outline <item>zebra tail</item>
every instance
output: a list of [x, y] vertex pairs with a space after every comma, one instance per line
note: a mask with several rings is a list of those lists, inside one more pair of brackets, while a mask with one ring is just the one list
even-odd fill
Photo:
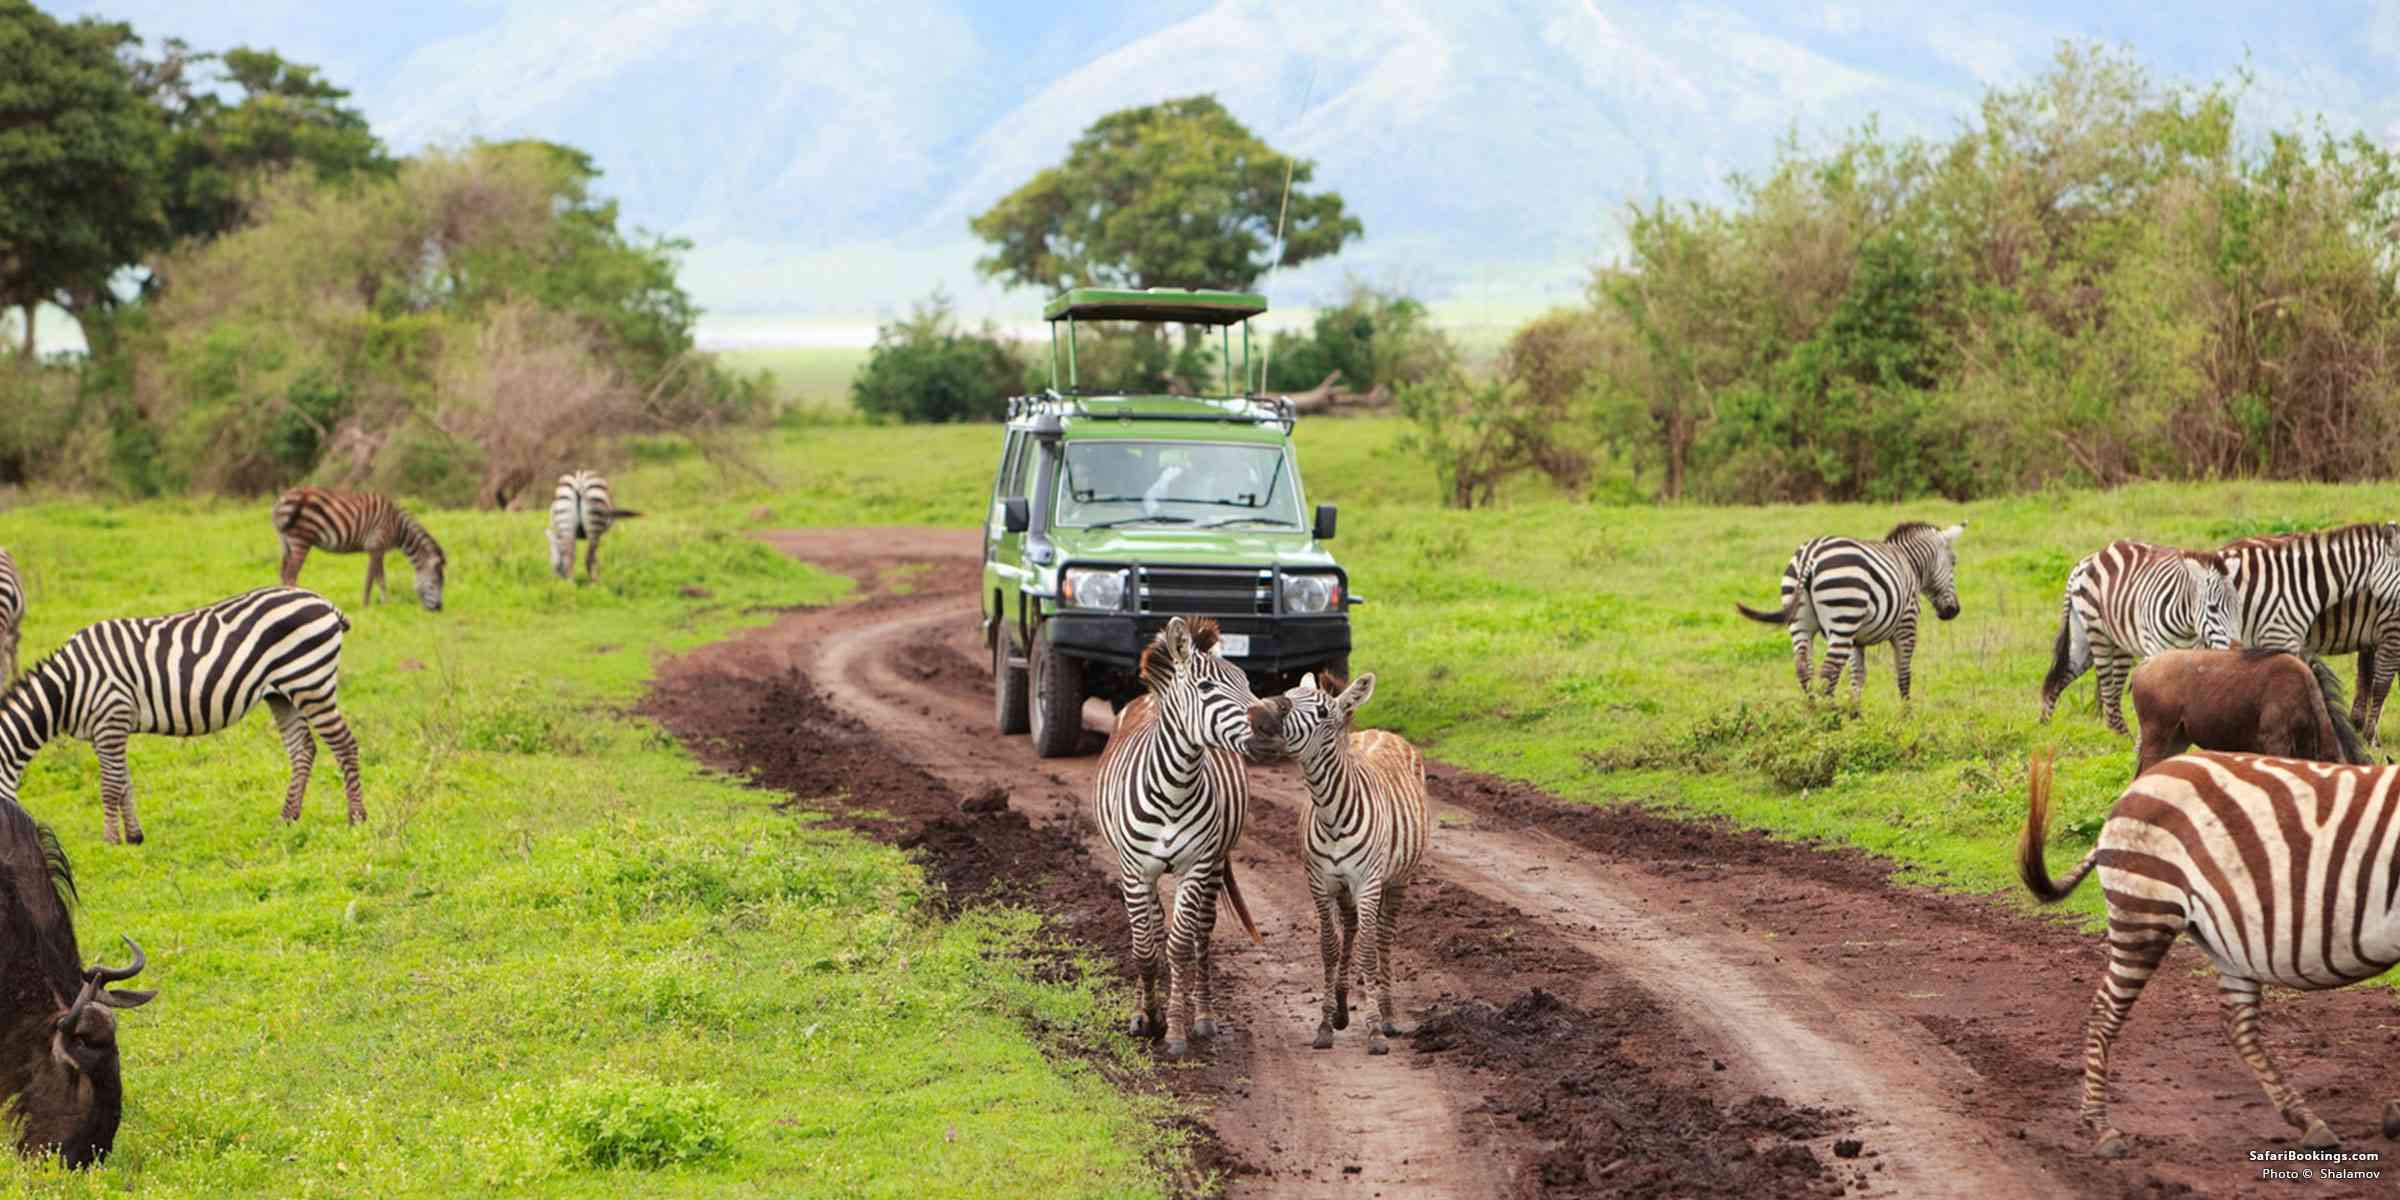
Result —
[[1788, 607], [1775, 611], [1765, 612], [1753, 609], [1737, 601], [1736, 607], [1740, 614], [1748, 619], [1762, 623], [1781, 625], [1788, 623], [1793, 611]]
[[2070, 586], [2070, 597], [2063, 607], [2060, 627], [2054, 643], [2053, 662], [2043, 684], [2044, 704], [2054, 704], [2056, 700], [2089, 664], [2091, 655], [2088, 633], [2074, 608]]
[[2340, 761], [2358, 765], [2372, 765], [2372, 759], [2368, 754], [2354, 724], [2350, 721], [2339, 678], [2329, 665], [2316, 655], [2309, 655], [2306, 659], [2317, 681], [2323, 706], [2320, 739], [2329, 743], [2319, 748], [2321, 753], [2339, 748]]
[[1232, 862], [1229, 855], [1225, 865], [1224, 880], [1225, 886], [1223, 894], [1231, 906], [1251, 940], [1256, 944], [1263, 945], [1263, 939], [1256, 926], [1238, 887]]
[[2094, 869], [2100, 849], [2096, 845], [2062, 882], [2052, 882], [2045, 861], [2045, 845], [2052, 785], [2052, 753], [2045, 751], [2034, 755], [2029, 767], [2029, 811], [2027, 824], [2021, 836], [2017, 859], [2020, 877], [2038, 901], [2046, 904], [2059, 902], [2067, 898]]
[[643, 517], [643, 512], [619, 508], [611, 509], [610, 516], [614, 519], [626, 519]]

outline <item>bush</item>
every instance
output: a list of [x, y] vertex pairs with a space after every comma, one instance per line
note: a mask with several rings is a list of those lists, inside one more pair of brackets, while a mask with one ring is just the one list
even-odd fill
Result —
[[909, 317], [879, 325], [875, 346], [851, 382], [855, 407], [873, 419], [920, 423], [996, 420], [1005, 416], [1007, 400], [1023, 380], [1027, 369], [1017, 352], [988, 322], [979, 333], [961, 332], [951, 301], [938, 291], [928, 300], [914, 304]]
[[1379, 386], [1395, 389], [1428, 381], [1441, 373], [1449, 357], [1447, 341], [1431, 326], [1429, 314], [1420, 301], [1396, 291], [1381, 290], [1357, 284], [1341, 306], [1320, 312], [1307, 335], [1287, 330], [1274, 334], [1266, 357], [1264, 390], [1273, 394], [1313, 389], [1337, 370], [1346, 391], [1367, 392]]
[[655, 1170], [674, 1165], [706, 1161], [726, 1154], [731, 1148], [730, 1125], [715, 1086], [704, 1084], [670, 1084], [630, 1075], [569, 1083], [543, 1104], [542, 1111], [567, 1144], [578, 1166]]

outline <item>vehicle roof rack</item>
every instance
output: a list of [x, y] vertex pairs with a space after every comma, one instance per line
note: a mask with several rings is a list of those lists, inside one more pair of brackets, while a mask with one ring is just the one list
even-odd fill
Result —
[[1255, 293], [1180, 288], [1116, 289], [1086, 287], [1067, 290], [1049, 302], [1044, 311], [1045, 321], [1076, 320], [1115, 320], [1183, 323], [1216, 326], [1232, 325], [1267, 312], [1266, 297]]
[[[1036, 395], [1014, 397], [1009, 401], [1008, 418], [1014, 420], [1045, 415], [1070, 416], [1083, 420], [1158, 421], [1280, 425], [1288, 436], [1296, 425], [1297, 409], [1289, 398], [1278, 396], [1205, 397], [1067, 393], [1052, 390]], [[1107, 407], [1095, 410], [1091, 402], [1101, 403]]]

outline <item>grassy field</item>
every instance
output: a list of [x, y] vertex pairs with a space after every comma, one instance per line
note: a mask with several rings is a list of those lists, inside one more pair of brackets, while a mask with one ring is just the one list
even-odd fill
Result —
[[[288, 766], [265, 714], [209, 739], [136, 738], [130, 758], [147, 844], [103, 846], [94, 757], [76, 740], [45, 749], [23, 782], [24, 803], [61, 833], [81, 878], [80, 934], [87, 954], [121, 962], [120, 932], [143, 942], [157, 1001], [121, 1018], [129, 1110], [108, 1169], [71, 1177], [52, 1165], [0, 1161], [0, 1193], [51, 1196], [866, 1195], [1156, 1195], [1157, 1121], [1051, 1039], [1106, 1046], [1115, 1001], [1092, 988], [1039, 983], [1007, 952], [1038, 935], [1031, 915], [1004, 912], [940, 921], [917, 869], [896, 852], [768, 809], [773, 797], [705, 776], [677, 743], [628, 711], [658, 655], [718, 638], [780, 606], [831, 599], [847, 586], [738, 536], [724, 510], [660, 511], [612, 541], [609, 578], [590, 588], [548, 578], [538, 515], [430, 513], [452, 556], [447, 611], [355, 606], [363, 559], [317, 555], [304, 576], [350, 613], [341, 701], [363, 745], [370, 824], [346, 826], [338, 772], [322, 754], [305, 817], [290, 827], [276, 819]], [[262, 507], [157, 504], [110, 509], [56, 503], [9, 511], [0, 534], [29, 576], [29, 658], [100, 616], [172, 611], [274, 580], [276, 551]], [[403, 561], [392, 594], [409, 595]]]
[[[2036, 722], [2066, 572], [2076, 558], [2121, 535], [2203, 547], [2251, 533], [2400, 515], [2400, 487], [2237, 484], [2135, 487], [2108, 493], [2057, 493], [1972, 503], [1731, 509], [1592, 505], [1560, 497], [1539, 481], [1519, 484], [1497, 509], [1464, 513], [1440, 509], [1432, 473], [1397, 449], [1404, 426], [1388, 417], [1303, 421], [1297, 435], [1311, 498], [1344, 506], [1337, 551], [1368, 604], [1355, 612], [1355, 669], [1377, 671], [1382, 682], [1367, 720], [1405, 733], [1448, 760], [1538, 783], [1568, 798], [1726, 815], [1788, 834], [1825, 837], [1891, 856], [1949, 887], [2016, 894], [2011, 854], [2025, 812], [2024, 764], [2037, 747], [2060, 752], [2056, 861], [2079, 856], [2133, 765], [2133, 749], [2097, 721], [2089, 674], [2069, 692], [2053, 725]], [[1872, 651], [1863, 719], [1803, 712], [1783, 631], [1739, 619], [1734, 601], [1772, 606], [1782, 565], [1799, 542], [1823, 532], [1878, 536], [1902, 518], [1969, 523], [1960, 545], [1961, 617], [1945, 624], [1927, 616], [1915, 662], [1914, 711], [1899, 704], [1888, 646]], [[764, 459], [788, 490], [755, 498], [775, 523], [974, 523], [984, 502], [997, 439], [988, 427], [805, 430], [770, 448]], [[619, 490], [649, 487], [691, 503], [711, 496], [711, 477], [691, 461], [660, 462]], [[2098, 889], [2084, 889], [2072, 906], [2096, 913]]]
[[775, 346], [731, 348], [714, 352], [725, 367], [743, 375], [764, 371], [789, 411], [819, 419], [848, 419], [854, 415], [849, 402], [849, 381], [868, 356], [864, 347], [803, 347]]

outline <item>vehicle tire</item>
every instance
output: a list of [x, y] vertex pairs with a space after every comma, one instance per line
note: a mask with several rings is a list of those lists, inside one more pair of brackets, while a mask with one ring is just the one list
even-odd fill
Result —
[[1083, 662], [1054, 650], [1048, 626], [1037, 632], [1029, 659], [1031, 680], [1031, 731], [1036, 754], [1043, 759], [1076, 755], [1082, 744]]
[[1022, 734], [1028, 732], [1028, 691], [1027, 668], [1011, 667], [1007, 662], [1010, 637], [1004, 625], [993, 637], [994, 710], [996, 727], [1001, 735]]

